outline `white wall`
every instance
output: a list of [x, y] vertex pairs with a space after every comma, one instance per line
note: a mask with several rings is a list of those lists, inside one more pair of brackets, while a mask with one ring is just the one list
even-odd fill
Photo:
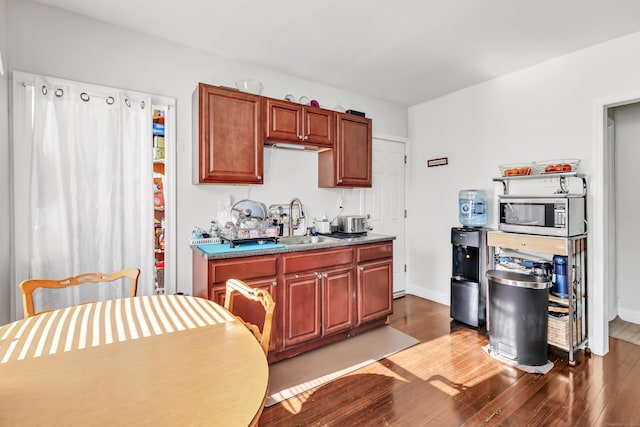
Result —
[[[588, 207], [590, 219], [602, 218], [602, 178], [599, 150], [594, 133], [594, 107], [597, 99], [640, 89], [640, 57], [634, 53], [640, 51], [640, 32], [584, 50], [409, 108], [410, 159], [407, 183], [408, 232], [409, 236], [407, 291], [449, 304], [449, 279], [451, 272], [449, 228], [457, 224], [457, 193], [462, 188], [478, 188], [488, 190], [493, 194], [500, 189], [491, 179], [499, 175], [498, 164], [564, 158], [582, 158], [581, 171], [586, 173], [589, 184]], [[589, 235], [590, 258], [589, 263], [591, 305], [590, 344], [595, 353], [605, 352], [606, 302], [602, 280], [602, 233], [596, 230]], [[449, 166], [426, 169], [426, 159], [449, 156]], [[496, 227], [495, 197], [490, 203], [490, 227]], [[638, 299], [640, 292], [636, 290], [633, 296]]]
[[638, 287], [639, 279], [637, 267], [640, 256], [640, 230], [637, 225], [638, 213], [640, 209], [640, 197], [638, 197], [638, 182], [640, 182], [640, 169], [638, 163], [640, 156], [640, 103], [614, 108], [615, 134], [615, 167], [617, 227], [616, 244], [617, 300], [613, 302], [617, 305], [617, 313], [624, 320], [640, 323], [640, 291]]
[[[188, 246], [188, 238], [194, 225], [206, 226], [216, 214], [218, 201], [231, 195], [235, 201], [249, 197], [267, 204], [288, 202], [294, 195], [302, 200], [310, 217], [335, 214], [337, 197], [344, 196], [345, 212], [359, 212], [360, 190], [317, 189], [317, 155], [313, 153], [265, 149], [265, 186], [191, 185], [191, 95], [198, 82], [231, 86], [239, 79], [252, 78], [262, 81], [265, 87], [263, 95], [282, 99], [288, 93], [318, 99], [322, 105], [332, 108], [340, 103], [344, 107], [364, 111], [373, 118], [373, 133], [403, 137], [407, 135], [407, 108], [373, 98], [299, 79], [276, 72], [229, 60], [159, 39], [112, 26], [30, 1], [9, 0], [7, 13], [0, 14], [0, 28], [8, 28], [10, 69], [177, 98], [177, 237], [178, 241], [177, 266], [178, 291], [191, 292], [191, 252]], [[0, 277], [0, 293], [13, 286], [3, 271]], [[6, 206], [8, 198], [3, 178], [0, 206]], [[0, 313], [8, 311], [3, 298]], [[6, 242], [6, 233], [2, 233], [3, 246]], [[1, 108], [8, 108], [3, 100]], [[0, 148], [6, 150], [6, 141]], [[7, 0], [0, 0], [1, 7]], [[5, 163], [6, 156], [0, 156]]]
[[8, 202], [9, 198], [10, 178], [8, 115], [8, 75], [6, 71], [9, 65], [7, 52], [8, 40], [8, 27], [7, 0], [0, 0], [0, 53], [5, 71], [5, 76], [0, 76], [0, 302], [0, 325], [9, 322], [9, 311], [3, 306], [10, 301], [9, 287], [3, 285], [9, 281], [10, 251], [10, 207]]

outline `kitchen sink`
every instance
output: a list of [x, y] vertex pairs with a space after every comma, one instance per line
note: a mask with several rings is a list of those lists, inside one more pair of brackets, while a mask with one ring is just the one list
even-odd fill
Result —
[[326, 236], [304, 236], [288, 236], [279, 238], [278, 242], [285, 245], [297, 245], [312, 244], [330, 242], [335, 242], [339, 240]]

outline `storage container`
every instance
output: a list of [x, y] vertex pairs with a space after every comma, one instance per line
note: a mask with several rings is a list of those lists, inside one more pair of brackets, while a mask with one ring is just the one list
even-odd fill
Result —
[[548, 299], [551, 282], [550, 277], [540, 277], [500, 270], [491, 270], [486, 273], [489, 285], [489, 305], [488, 309], [490, 348], [493, 353], [522, 365], [539, 366], [547, 363], [548, 311]]
[[568, 298], [567, 267], [567, 256], [554, 255], [553, 260], [554, 267], [553, 274], [553, 285], [551, 291], [552, 294], [562, 298]]
[[487, 223], [486, 200], [484, 191], [480, 190], [461, 190], [459, 193], [459, 220], [462, 225], [472, 227], [482, 227]]

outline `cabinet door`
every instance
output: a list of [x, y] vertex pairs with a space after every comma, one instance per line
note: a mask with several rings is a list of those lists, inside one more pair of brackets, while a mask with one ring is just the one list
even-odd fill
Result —
[[315, 339], [320, 338], [321, 334], [321, 325], [320, 321], [321, 311], [321, 302], [320, 298], [321, 286], [321, 278], [314, 273], [306, 273], [304, 274], [294, 274], [285, 276], [284, 285], [283, 301], [284, 309], [283, 350], [301, 343]]
[[194, 146], [194, 154], [197, 153], [194, 163], [194, 183], [222, 183], [263, 184], [263, 136], [262, 105], [260, 96], [207, 85], [201, 83], [194, 95], [194, 119], [197, 118], [197, 132], [193, 132], [197, 142]]
[[392, 259], [377, 261], [358, 264], [358, 272], [357, 287], [358, 295], [357, 299], [358, 325], [390, 315], [393, 309], [392, 300], [393, 278], [393, 270]]
[[303, 108], [303, 141], [307, 144], [330, 147], [333, 145], [334, 123], [334, 112], [318, 108]]
[[265, 140], [274, 142], [283, 141], [298, 143], [302, 141], [303, 137], [302, 122], [301, 117], [302, 113], [302, 109], [300, 105], [287, 101], [281, 101], [264, 97], [265, 125]]
[[322, 332], [324, 336], [350, 329], [355, 324], [354, 313], [355, 289], [354, 280], [353, 267], [339, 269], [333, 270], [323, 273], [322, 298], [322, 320], [323, 330]]
[[319, 187], [371, 187], [372, 183], [372, 125], [370, 119], [348, 114], [336, 113], [336, 137], [333, 149], [319, 153], [318, 166], [319, 171], [318, 182]]
[[273, 142], [287, 142], [307, 145], [329, 147], [333, 146], [334, 124], [334, 111], [313, 107], [307, 107], [287, 101], [283, 101], [264, 97], [265, 133], [265, 140]]

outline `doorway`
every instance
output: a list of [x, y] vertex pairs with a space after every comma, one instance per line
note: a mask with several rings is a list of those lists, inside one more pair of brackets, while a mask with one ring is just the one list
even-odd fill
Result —
[[393, 242], [393, 293], [395, 297], [403, 295], [405, 291], [405, 249], [406, 245], [405, 230], [405, 146], [404, 142], [390, 139], [374, 138], [373, 143], [372, 163], [373, 177], [372, 188], [364, 191], [364, 211], [372, 216], [367, 223], [373, 227], [373, 232], [397, 237]]
[[608, 109], [607, 138], [608, 150], [611, 154], [611, 161], [607, 164], [612, 172], [613, 196], [609, 209], [612, 213], [609, 225], [610, 234], [614, 237], [612, 271], [609, 275], [612, 286], [609, 287], [609, 321], [613, 320], [617, 316], [626, 321], [640, 325], [640, 300], [638, 299], [636, 261], [640, 256], [640, 248], [637, 243], [640, 234], [636, 230], [635, 222], [640, 204], [640, 200], [633, 196], [637, 191], [637, 183], [640, 179], [640, 171], [637, 166], [637, 160], [640, 156], [640, 146], [637, 142], [640, 138], [640, 103], [630, 103]]
[[594, 148], [593, 189], [589, 199], [590, 252], [588, 268], [590, 278], [589, 295], [589, 346], [595, 354], [605, 355], [609, 348], [609, 302], [612, 297], [609, 292], [615, 280], [616, 258], [614, 249], [616, 244], [615, 230], [620, 224], [616, 224], [614, 179], [615, 175], [614, 146], [613, 142], [609, 137], [608, 125], [611, 108], [640, 102], [640, 91], [637, 91], [594, 100], [593, 109], [594, 126], [593, 131]]

